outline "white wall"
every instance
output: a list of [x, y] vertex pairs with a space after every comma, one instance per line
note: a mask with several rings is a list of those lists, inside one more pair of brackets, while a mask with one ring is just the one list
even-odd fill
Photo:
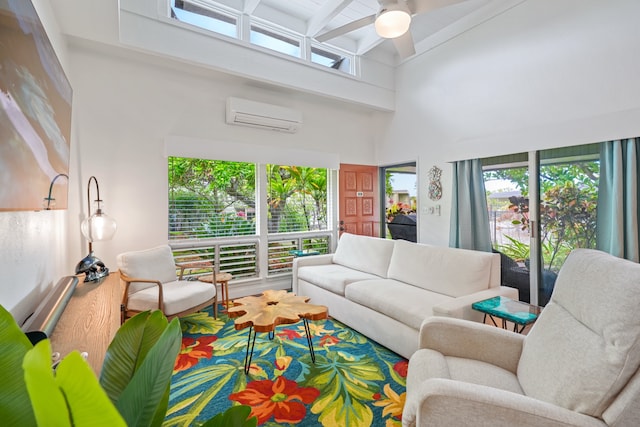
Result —
[[[118, 221], [119, 228], [113, 241], [94, 244], [95, 251], [113, 270], [118, 252], [164, 243], [167, 237], [167, 171], [163, 140], [170, 135], [215, 141], [233, 151], [234, 143], [259, 144], [277, 149], [319, 151], [338, 154], [341, 162], [385, 165], [417, 160], [421, 242], [448, 244], [451, 182], [449, 161], [640, 135], [640, 59], [636, 53], [640, 30], [634, 20], [640, 13], [638, 0], [545, 0], [527, 1], [403, 64], [396, 72], [396, 114], [377, 112], [287, 88], [255, 82], [115, 47], [118, 43], [117, 2], [101, 2], [98, 8], [77, 0], [55, 0], [55, 9], [73, 44], [66, 50], [47, 0], [35, 1], [74, 88], [72, 153], [70, 175], [70, 202], [68, 212], [0, 213], [0, 302], [21, 319], [37, 302], [39, 295], [63, 275], [73, 274], [75, 263], [87, 253], [86, 242], [80, 237], [79, 224], [86, 211], [86, 186], [90, 176], [97, 176], [107, 212]], [[290, 135], [224, 125], [224, 100], [231, 95], [302, 110], [305, 123], [299, 134]], [[443, 199], [436, 203], [427, 199], [428, 171], [435, 164], [443, 169]], [[437, 203], [442, 206], [441, 216], [428, 215], [424, 211]], [[85, 13], [89, 17], [66, 22]]]
[[[17, 322], [21, 324], [37, 305], [42, 297], [63, 276], [73, 274], [69, 269], [67, 229], [68, 211], [48, 211], [32, 212], [0, 212], [0, 304], [12, 313]], [[68, 70], [66, 48], [53, 13], [48, 2], [44, 0], [33, 0], [34, 5], [65, 70]], [[48, 195], [48, 188], [42, 188], [42, 198]], [[3, 181], [0, 185], [12, 185]]]
[[[367, 110], [341, 103], [272, 87], [264, 84], [250, 84], [240, 79], [210, 71], [93, 43], [77, 41], [71, 44], [70, 51], [75, 97], [76, 124], [79, 143], [79, 177], [85, 184], [91, 175], [97, 176], [100, 186], [100, 194], [106, 205], [106, 212], [118, 221], [118, 229], [113, 241], [94, 243], [95, 253], [114, 271], [116, 254], [124, 251], [145, 248], [167, 242], [168, 225], [167, 212], [167, 160], [164, 156], [165, 139], [170, 136], [190, 137], [196, 141], [209, 140], [217, 146], [226, 147], [224, 154], [225, 159], [242, 144], [263, 146], [275, 151], [282, 150], [316, 152], [337, 154], [342, 163], [376, 164], [371, 114]], [[297, 109], [302, 112], [304, 124], [297, 134], [289, 134], [224, 124], [225, 102], [230, 95]], [[87, 250], [81, 242], [78, 226], [70, 229], [73, 256], [82, 257]], [[72, 207], [70, 214], [74, 221], [82, 216], [77, 211], [86, 211], [86, 197], [82, 188], [83, 207]]]
[[401, 153], [410, 153], [419, 159], [420, 198], [423, 207], [436, 205], [427, 198], [428, 183], [427, 172], [434, 163], [444, 169], [443, 184], [442, 217], [420, 213], [420, 240], [429, 243], [448, 244], [451, 180], [450, 161], [640, 136], [640, 58], [638, 54], [640, 3], [636, 0], [620, 0], [605, 2], [597, 0], [538, 0], [525, 2], [510, 10], [403, 65], [398, 69], [396, 114], [378, 153], [379, 158], [390, 162]]

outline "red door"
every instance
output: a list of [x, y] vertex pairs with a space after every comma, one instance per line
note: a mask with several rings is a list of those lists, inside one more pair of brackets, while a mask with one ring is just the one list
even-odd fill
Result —
[[339, 174], [339, 211], [340, 231], [354, 234], [380, 237], [380, 216], [378, 166], [341, 164]]

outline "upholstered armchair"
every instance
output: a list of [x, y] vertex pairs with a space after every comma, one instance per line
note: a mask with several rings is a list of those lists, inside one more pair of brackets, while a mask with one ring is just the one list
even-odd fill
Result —
[[433, 317], [421, 324], [420, 348], [410, 359], [407, 380], [407, 392], [402, 421], [404, 426], [584, 426], [640, 426], [640, 265], [595, 250], [577, 249], [570, 254], [560, 272], [551, 299], [528, 334], [524, 336], [487, 325], [457, 319]]
[[[215, 284], [196, 281], [183, 280], [184, 267], [180, 267], [180, 276], [177, 275], [177, 267], [171, 249], [168, 245], [145, 250], [122, 253], [116, 257], [121, 279], [125, 284], [123, 299], [123, 321], [137, 313], [148, 310], [160, 310], [169, 318], [178, 317], [201, 310], [209, 305], [213, 305], [214, 315], [217, 319], [217, 293]], [[208, 261], [205, 265], [213, 271], [213, 265]], [[191, 263], [189, 268], [196, 268], [197, 264]]]

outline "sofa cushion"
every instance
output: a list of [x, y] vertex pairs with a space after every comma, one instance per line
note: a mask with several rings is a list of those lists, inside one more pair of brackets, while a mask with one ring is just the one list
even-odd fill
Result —
[[347, 286], [345, 292], [345, 297], [349, 300], [383, 314], [415, 329], [419, 330], [422, 322], [428, 317], [433, 315], [432, 307], [452, 299], [450, 297], [390, 279], [378, 279], [352, 283]]
[[571, 253], [560, 270], [551, 299], [526, 337], [517, 372], [524, 392], [530, 396], [575, 411], [599, 418], [640, 366], [640, 317], [637, 310], [640, 305], [640, 265], [596, 250], [578, 249]]
[[409, 362], [412, 375], [407, 377], [407, 389], [416, 388], [425, 381], [434, 378], [450, 379], [504, 390], [523, 395], [523, 392], [517, 377], [514, 373], [489, 363], [472, 359], [446, 356], [437, 351], [429, 349], [421, 349], [412, 355]]
[[378, 276], [349, 268], [336, 264], [325, 265], [305, 266], [299, 268], [297, 274], [299, 280], [303, 280], [313, 284], [319, 287], [344, 297], [345, 292], [345, 288], [348, 284], [359, 281], [366, 280], [379, 279]]
[[333, 262], [348, 267], [361, 271], [374, 274], [381, 277], [386, 277], [394, 246], [394, 241], [390, 240], [372, 237], [343, 233], [340, 239], [336, 250], [333, 257]]
[[[168, 316], [179, 313], [194, 307], [216, 296], [216, 288], [212, 284], [198, 281], [188, 281], [182, 280], [163, 283], [164, 314]], [[153, 284], [152, 286], [130, 295], [128, 303], [128, 309], [138, 311], [153, 310], [158, 309], [158, 288], [157, 284]]]
[[488, 289], [494, 257], [500, 258], [498, 254], [445, 247], [440, 247], [414, 243], [398, 240], [395, 245], [388, 272], [388, 277], [435, 292], [454, 297], [459, 297]]

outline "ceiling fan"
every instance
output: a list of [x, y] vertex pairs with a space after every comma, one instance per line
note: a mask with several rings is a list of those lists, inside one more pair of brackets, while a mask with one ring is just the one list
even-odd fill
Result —
[[416, 53], [412, 35], [409, 29], [411, 24], [412, 16], [463, 1], [464, 0], [378, 0], [380, 8], [376, 14], [364, 17], [339, 27], [315, 36], [316, 41], [324, 42], [366, 26], [373, 24], [378, 35], [383, 38], [392, 39], [393, 43], [401, 58], [406, 59]]

